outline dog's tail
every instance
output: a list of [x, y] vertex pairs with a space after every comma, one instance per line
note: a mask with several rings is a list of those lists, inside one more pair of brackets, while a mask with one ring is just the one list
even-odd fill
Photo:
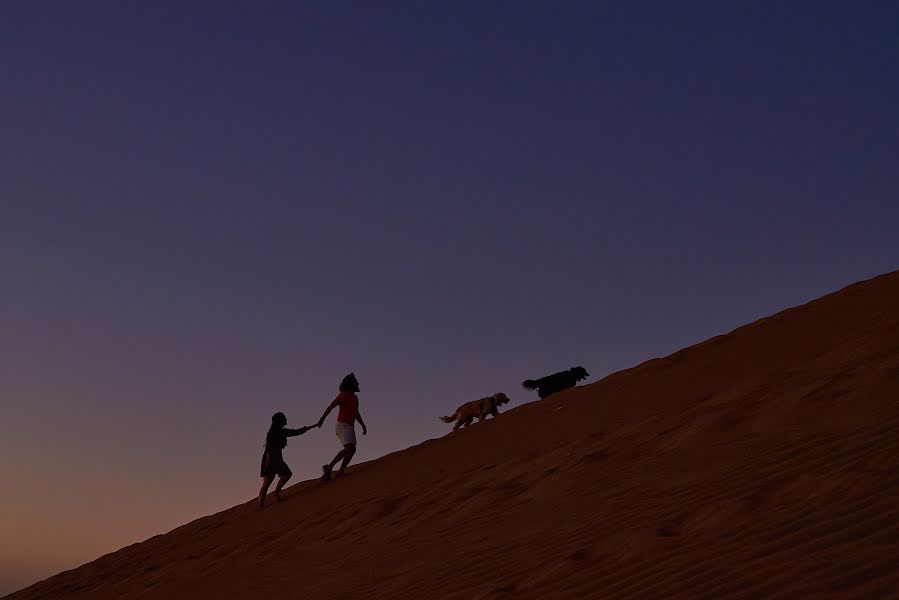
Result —
[[450, 423], [456, 420], [455, 415], [451, 416], [443, 416], [439, 417], [440, 420], [446, 423]]
[[526, 380], [522, 382], [522, 386], [526, 389], [531, 390], [536, 390], [539, 386], [538, 382], [534, 380]]

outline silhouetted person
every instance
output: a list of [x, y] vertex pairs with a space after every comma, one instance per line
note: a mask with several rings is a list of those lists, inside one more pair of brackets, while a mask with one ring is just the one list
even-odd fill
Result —
[[272, 424], [267, 434], [265, 448], [261, 465], [261, 475], [263, 482], [259, 494], [259, 508], [264, 508], [266, 495], [275, 475], [279, 477], [274, 493], [278, 501], [281, 501], [280, 491], [285, 483], [291, 478], [292, 472], [284, 460], [282, 454], [283, 449], [287, 446], [287, 437], [302, 435], [314, 426], [308, 426], [297, 429], [286, 429], [287, 419], [283, 412], [278, 412], [272, 416]]
[[318, 423], [319, 428], [328, 415], [335, 407], [339, 407], [336, 424], [336, 434], [343, 447], [330, 463], [322, 466], [323, 472], [322, 481], [331, 480], [332, 470], [338, 462], [342, 461], [337, 476], [342, 475], [356, 451], [356, 440], [354, 424], [357, 420], [362, 427], [363, 436], [367, 434], [367, 429], [358, 408], [359, 402], [356, 393], [360, 391], [358, 382], [354, 374], [350, 373], [342, 381], [339, 387], [339, 394], [328, 406]]
[[589, 373], [581, 366], [577, 366], [565, 371], [558, 372], [548, 376], [535, 380], [525, 380], [521, 385], [528, 390], [537, 390], [540, 398], [543, 399], [555, 393], [574, 386], [581, 380], [589, 377]]

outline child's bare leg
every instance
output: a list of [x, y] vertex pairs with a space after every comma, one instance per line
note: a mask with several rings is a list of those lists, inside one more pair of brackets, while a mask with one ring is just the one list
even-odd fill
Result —
[[346, 447], [338, 453], [330, 463], [322, 466], [323, 472], [322, 480], [329, 480], [331, 476], [331, 473], [335, 464], [342, 460], [346, 455], [347, 452]]
[[350, 445], [346, 445], [343, 450], [340, 451], [328, 465], [328, 470], [330, 470], [347, 455], [347, 447]]
[[347, 466], [356, 452], [356, 448], [354, 444], [347, 444], [344, 448], [344, 456], [339, 470], [338, 471], [338, 475], [342, 475], [344, 472]]
[[272, 482], [274, 478], [273, 476], [264, 476], [262, 486], [259, 493], [259, 504], [260, 508], [264, 508], [265, 497]]
[[280, 476], [278, 482], [274, 491], [277, 501], [281, 501], [282, 499], [280, 495], [280, 491], [284, 485], [291, 477], [293, 473], [288, 473], [288, 474]]

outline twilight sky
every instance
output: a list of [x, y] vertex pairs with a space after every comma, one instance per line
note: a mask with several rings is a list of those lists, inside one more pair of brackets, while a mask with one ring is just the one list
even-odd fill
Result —
[[[2, 2], [0, 12], [0, 594], [255, 496], [262, 445], [272, 412], [284, 410], [293, 426], [315, 422], [350, 369], [360, 377], [361, 407], [370, 429], [357, 456], [364, 461], [449, 431], [436, 417], [469, 400], [502, 390], [517, 404], [537, 398], [518, 382], [582, 363], [597, 378], [899, 266], [899, 6], [894, 2], [316, 2]], [[339, 449], [330, 419], [326, 427], [291, 441], [285, 455], [298, 480], [309, 478]]]

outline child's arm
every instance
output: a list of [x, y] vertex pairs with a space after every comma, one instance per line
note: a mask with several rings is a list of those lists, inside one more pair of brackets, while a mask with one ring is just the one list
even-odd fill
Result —
[[285, 435], [288, 437], [301, 435], [307, 432], [308, 430], [314, 428], [311, 426], [306, 426], [296, 429], [284, 429]]
[[321, 428], [321, 426], [328, 415], [333, 409], [339, 405], [339, 401], [340, 400], [336, 399], [331, 402], [318, 422], [316, 426]]
[[357, 412], [356, 420], [360, 423], [361, 427], [362, 425], [363, 435], [367, 435], [367, 428], [362, 418], [361, 412]]

